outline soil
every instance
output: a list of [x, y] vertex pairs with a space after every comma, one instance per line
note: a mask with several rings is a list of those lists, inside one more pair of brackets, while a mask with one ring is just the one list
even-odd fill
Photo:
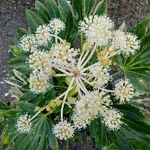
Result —
[[[9, 68], [7, 64], [8, 60], [9, 50], [9, 45], [11, 45], [13, 40], [13, 38], [16, 32], [19, 28], [23, 28], [27, 29], [27, 23], [25, 15], [25, 8], [31, 9], [34, 10], [34, 0], [0, 0], [0, 66], [0, 99], [7, 103], [11, 98], [10, 98], [8, 93], [9, 85], [6, 84], [3, 80], [4, 78], [8, 76]], [[136, 24], [147, 18], [150, 14], [150, 0], [108, 0], [108, 16], [115, 21], [116, 27], [120, 26], [124, 21], [126, 25], [129, 29]], [[88, 142], [84, 143], [83, 142], [77, 143], [74, 142], [70, 144], [69, 150], [97, 150], [92, 141], [88, 139]], [[65, 147], [63, 142], [60, 142], [60, 150], [66, 149], [62, 147]], [[1, 146], [0, 150], [2, 150]]]

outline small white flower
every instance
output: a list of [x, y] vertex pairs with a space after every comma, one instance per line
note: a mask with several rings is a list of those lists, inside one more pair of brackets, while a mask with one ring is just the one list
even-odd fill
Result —
[[112, 21], [108, 18], [110, 17], [104, 16], [99, 16], [95, 15], [95, 16], [84, 17], [84, 21], [80, 21], [79, 23], [79, 27], [80, 31], [82, 31], [85, 35], [85, 36], [90, 43], [91, 45], [96, 44], [98, 46], [104, 46], [108, 45], [109, 41], [112, 37], [111, 29], [112, 29], [114, 25]]
[[17, 120], [16, 126], [18, 131], [22, 134], [25, 133], [29, 133], [31, 129], [32, 125], [31, 121], [30, 120], [30, 116], [27, 114], [20, 116]]
[[137, 36], [130, 33], [129, 32], [126, 36], [126, 48], [124, 53], [127, 55], [131, 54], [134, 55], [137, 49], [138, 50], [140, 47], [140, 42], [141, 41], [137, 40]]
[[50, 84], [48, 80], [49, 80], [49, 76], [48, 78], [47, 74], [45, 74], [42, 72], [36, 72], [32, 74], [30, 74], [29, 81], [30, 85], [29, 86], [31, 91], [37, 93], [43, 93], [47, 91], [47, 90], [50, 86]]
[[87, 117], [83, 115], [85, 114], [74, 114], [72, 119], [74, 124], [74, 127], [77, 129], [86, 128], [89, 123], [90, 125], [90, 120], [87, 118], [85, 118]]
[[97, 116], [98, 118], [99, 113], [100, 113], [104, 110], [105, 110], [106, 107], [109, 106], [111, 101], [110, 100], [109, 96], [104, 92], [99, 92], [98, 90], [94, 90], [96, 91], [93, 91], [81, 97], [80, 100], [75, 102], [76, 112], [74, 113], [78, 114], [78, 116], [82, 115], [87, 119], [91, 120], [92, 117], [96, 118]]
[[109, 130], [118, 130], [123, 123], [121, 120], [122, 115], [118, 110], [112, 109], [110, 109], [106, 111], [102, 114], [103, 119], [102, 117], [102, 121], [105, 125], [106, 126], [107, 126]]
[[69, 123], [65, 120], [62, 122], [57, 123], [59, 124], [54, 125], [53, 129], [53, 133], [55, 134], [58, 139], [63, 140], [67, 140], [69, 138], [73, 137], [74, 133], [74, 130], [73, 125], [72, 127], [70, 123]]
[[127, 102], [128, 101], [133, 97], [134, 93], [134, 89], [132, 85], [133, 84], [131, 84], [127, 81], [122, 80], [118, 81], [115, 85], [115, 91], [114, 89], [115, 93], [114, 93], [117, 99], [119, 99], [120, 103], [124, 103], [126, 99]]
[[47, 73], [49, 76], [50, 74], [51, 69], [52, 71], [52, 63], [51, 54], [47, 52], [42, 51], [38, 51], [33, 53], [29, 56], [29, 66], [34, 72], [39, 71], [41, 71]]
[[51, 35], [50, 31], [51, 31], [49, 26], [47, 25], [42, 25], [44, 26], [40, 26], [37, 28], [36, 35], [37, 42], [39, 46], [43, 46], [41, 45], [47, 46], [48, 43], [51, 39]]
[[65, 29], [65, 23], [61, 20], [57, 18], [55, 18], [51, 20], [49, 24], [49, 26], [51, 30], [51, 32], [57, 35], [59, 32]]
[[24, 50], [22, 51], [29, 52], [33, 52], [37, 51], [37, 44], [35, 36], [32, 34], [28, 35], [26, 35], [21, 38], [19, 46]]
[[67, 66], [68, 68], [68, 64], [72, 69], [72, 64], [74, 64], [76, 60], [75, 58], [78, 52], [78, 51], [73, 48], [70, 48], [70, 43], [65, 43], [61, 44], [57, 43], [58, 44], [54, 44], [51, 49], [51, 52], [54, 64], [58, 64], [63, 66]]
[[99, 88], [106, 84], [107, 84], [110, 79], [110, 75], [108, 71], [109, 71], [109, 68], [107, 67], [102, 66], [101, 63], [97, 63], [96, 65], [90, 68], [91, 77], [94, 77], [95, 78], [93, 82], [93, 87], [95, 88]]
[[113, 35], [112, 45], [118, 50], [122, 52], [124, 54], [128, 55], [132, 54], [133, 55], [136, 51], [137, 50], [140, 48], [140, 42], [141, 41], [137, 40], [137, 36], [130, 33], [126, 33], [126, 34], [123, 32], [119, 30], [118, 30], [114, 32]]

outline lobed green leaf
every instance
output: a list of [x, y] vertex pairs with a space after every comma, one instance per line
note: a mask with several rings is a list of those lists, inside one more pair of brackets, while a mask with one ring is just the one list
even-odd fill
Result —
[[56, 0], [45, 0], [48, 12], [49, 12], [50, 19], [56, 18], [60, 18], [61, 17], [59, 8], [58, 7], [55, 1]]
[[36, 32], [36, 30], [39, 26], [44, 24], [44, 23], [41, 18], [32, 11], [27, 9], [26, 10], [26, 16], [28, 24], [30, 28], [30, 31], [34, 33]]
[[35, 7], [38, 13], [38, 14], [44, 22], [45, 23], [49, 23], [50, 19], [50, 17], [49, 13], [47, 9], [42, 3], [37, 0], [35, 3]]
[[94, 13], [94, 15], [104, 15], [107, 11], [107, 0], [102, 0], [96, 7]]

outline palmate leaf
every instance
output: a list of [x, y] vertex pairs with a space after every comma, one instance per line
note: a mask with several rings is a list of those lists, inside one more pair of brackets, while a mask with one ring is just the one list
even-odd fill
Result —
[[112, 131], [111, 134], [111, 138], [112, 140], [118, 148], [120, 150], [135, 150], [137, 149], [132, 146], [132, 141], [137, 141], [145, 143], [150, 141], [150, 125], [148, 122], [148, 118], [147, 118], [141, 113], [139, 109], [129, 104], [124, 104], [120, 105], [113, 106], [116, 107], [123, 115], [122, 119], [123, 123], [118, 131]]
[[1, 110], [5, 111], [5, 114], [3, 119], [0, 123], [0, 131], [2, 139], [2, 144], [4, 149], [8, 149], [11, 144], [13, 150], [27, 150], [25, 149], [33, 150], [37, 149], [38, 150], [47, 150], [48, 145], [49, 146], [54, 150], [58, 150], [58, 146], [55, 135], [52, 132], [53, 123], [52, 122], [47, 116], [46, 114], [40, 114], [35, 118], [32, 121], [32, 128], [30, 133], [26, 134], [22, 134], [22, 135], [17, 131], [17, 127], [15, 126], [17, 118], [18, 117], [26, 112], [28, 112], [28, 114], [32, 116], [35, 114], [34, 109], [35, 109], [35, 105], [27, 102], [19, 102], [18, 104], [18, 108], [17, 110], [11, 109], [6, 105], [4, 103], [0, 102], [2, 104], [0, 107], [0, 112], [2, 112]]
[[60, 18], [61, 14], [60, 16], [60, 11], [58, 6], [57, 5], [56, 1], [54, 0], [45, 0], [48, 12], [49, 12], [50, 19], [56, 18]]
[[99, 149], [103, 149], [108, 143], [107, 142], [106, 130], [107, 130], [105, 126], [102, 124], [101, 119], [102, 118], [98, 118], [98, 119], [93, 120], [90, 126], [90, 131], [92, 136], [95, 140], [96, 145]]
[[137, 34], [138, 39], [142, 39], [145, 35], [147, 33], [148, 27], [150, 24], [150, 17], [149, 17], [140, 23], [134, 26], [130, 31], [130, 32], [135, 34], [136, 36]]
[[49, 23], [50, 19], [50, 17], [49, 13], [47, 9], [42, 3], [37, 0], [35, 3], [35, 7], [37, 12], [38, 12], [38, 14], [44, 22], [45, 23]]
[[130, 81], [137, 90], [145, 92], [149, 92], [150, 90], [148, 86], [149, 83], [150, 85], [150, 73], [149, 75], [150, 67], [150, 55], [149, 51], [150, 47], [150, 34], [149, 34], [142, 39], [141, 44], [140, 50], [138, 50], [136, 54], [133, 56], [129, 58], [124, 58], [122, 55], [120, 58], [118, 57], [117, 61], [119, 65], [125, 74], [125, 75]]
[[[71, 6], [68, 2], [67, 0], [58, 0], [58, 6], [60, 11], [61, 17], [61, 19], [65, 22], [67, 21], [65, 20], [69, 17], [66, 17], [71, 10], [72, 12], [72, 7]], [[69, 25], [69, 24], [68, 23], [68, 25]]]
[[150, 55], [149, 51], [150, 47], [150, 34], [148, 35], [146, 35], [148, 27], [149, 27], [150, 23], [150, 17], [147, 18], [147, 19], [142, 22], [138, 24], [129, 31], [134, 34], [137, 35], [138, 39], [141, 39], [140, 48], [135, 55], [130, 57], [118, 56], [117, 61], [119, 65], [125, 74], [125, 75], [130, 81], [133, 84], [134, 88], [140, 91], [147, 92], [149, 92], [150, 90], [148, 86], [149, 83], [150, 85], [150, 73], [149, 75], [150, 67]]
[[96, 15], [104, 15], [107, 11], [107, 0], [102, 0], [96, 7], [94, 13]]
[[15, 144], [13, 146], [12, 150], [27, 150], [25, 149], [32, 150], [46, 150], [48, 145], [54, 150], [58, 150], [58, 146], [55, 135], [52, 132], [53, 123], [48, 119], [46, 115], [40, 115], [34, 119], [33, 122], [33, 126], [31, 132], [27, 134], [22, 136], [18, 136], [15, 140]]
[[77, 16], [77, 20], [83, 20], [83, 17], [86, 16], [93, 15], [91, 14], [98, 15], [104, 15], [107, 11], [107, 0], [98, 1], [96, 4], [96, 0], [73, 0], [72, 4], [73, 8], [73, 9], [75, 12], [76, 18]]
[[39, 106], [43, 106], [50, 102], [50, 100], [54, 99], [55, 95], [55, 90], [54, 89], [50, 89], [52, 90], [48, 90], [45, 94], [36, 94], [32, 92], [28, 92], [21, 97], [20, 100], [21, 101], [27, 101], [34, 104]]
[[40, 17], [32, 11], [27, 9], [26, 10], [26, 16], [29, 27], [29, 30], [33, 33], [35, 33], [37, 28], [41, 25], [45, 24], [44, 23]]
[[111, 137], [113, 141], [118, 148], [120, 150], [134, 150], [134, 149], [130, 142], [118, 131], [111, 131]]

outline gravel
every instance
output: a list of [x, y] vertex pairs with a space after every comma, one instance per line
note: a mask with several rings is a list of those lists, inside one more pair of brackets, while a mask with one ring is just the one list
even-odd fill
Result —
[[[25, 16], [25, 8], [28, 8], [34, 10], [34, 0], [0, 0], [0, 65], [1, 63], [0, 72], [0, 99], [7, 103], [11, 98], [9, 96], [8, 91], [9, 87], [3, 80], [4, 78], [8, 76], [9, 68], [7, 64], [8, 61], [9, 47], [12, 43], [14, 35], [19, 28], [23, 28], [27, 29], [27, 22]], [[136, 24], [147, 18], [150, 14], [150, 0], [108, 0], [109, 6], [108, 11], [108, 15], [115, 21], [116, 27], [120, 26], [125, 20], [126, 27], [130, 28]], [[89, 141], [86, 143], [81, 142], [77, 143], [71, 143], [70, 148], [70, 150], [96, 150], [96, 149], [93, 145], [91, 140], [87, 140]], [[62, 150], [65, 148], [62, 148], [64, 144], [63, 142], [60, 142], [61, 147], [60, 150]], [[2, 150], [2, 148], [0, 148], [0, 150]]]

